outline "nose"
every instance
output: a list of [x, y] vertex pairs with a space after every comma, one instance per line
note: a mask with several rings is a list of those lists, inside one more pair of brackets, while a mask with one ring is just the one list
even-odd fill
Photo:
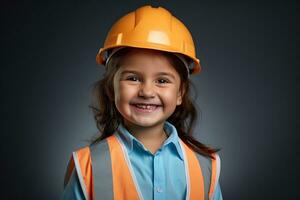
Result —
[[155, 92], [154, 85], [152, 83], [148, 82], [143, 82], [140, 86], [138, 94], [139, 97], [147, 98], [151, 98], [155, 97]]

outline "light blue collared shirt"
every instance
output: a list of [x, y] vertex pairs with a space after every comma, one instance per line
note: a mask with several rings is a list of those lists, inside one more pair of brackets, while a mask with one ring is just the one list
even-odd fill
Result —
[[[165, 140], [161, 148], [157, 150], [155, 154], [153, 154], [138, 140], [134, 136], [130, 134], [124, 126], [120, 125], [118, 133], [122, 142], [126, 148], [130, 162], [140, 190], [144, 200], [163, 200], [167, 199], [176, 200], [185, 200], [187, 186], [186, 185], [185, 168], [183, 154], [179, 142], [179, 137], [175, 128], [170, 122], [165, 122], [164, 129], [169, 137]], [[64, 190], [63, 199], [67, 199], [84, 200], [84, 196], [81, 189], [77, 174], [73, 171], [70, 181]], [[215, 190], [213, 200], [223, 200], [219, 183], [217, 183], [216, 192]]]

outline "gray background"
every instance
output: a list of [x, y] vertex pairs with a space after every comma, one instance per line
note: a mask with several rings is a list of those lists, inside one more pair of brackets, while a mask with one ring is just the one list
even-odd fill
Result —
[[[202, 114], [195, 135], [204, 143], [221, 148], [222, 170], [220, 180], [224, 199], [299, 199], [299, 158], [297, 146], [299, 129], [296, 125], [299, 97], [298, 67], [299, 47], [298, 28], [299, 4], [291, 2], [260, 2], [172, 1], [151, 4], [164, 6], [185, 23], [193, 35], [197, 50], [197, 54], [203, 64], [203, 73], [193, 78], [198, 94], [197, 102]], [[103, 68], [95, 64], [95, 55], [103, 43], [106, 34], [111, 25], [121, 16], [149, 2], [147, 1], [107, 1], [35, 2], [2, 1], [1, 6], [1, 47], [1, 153], [1, 181], [6, 192], [0, 195], [5, 199], [58, 199], [61, 195], [65, 168], [72, 151], [84, 145], [97, 131], [92, 114], [88, 108], [92, 83], [101, 78]]]

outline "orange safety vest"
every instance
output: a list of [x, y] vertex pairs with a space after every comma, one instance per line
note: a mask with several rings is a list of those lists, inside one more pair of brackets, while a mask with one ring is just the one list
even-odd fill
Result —
[[[96, 144], [82, 148], [74, 152], [69, 162], [65, 178], [65, 187], [68, 182], [73, 171], [75, 168], [78, 175], [81, 187], [86, 200], [108, 199], [123, 200], [142, 200], [143, 198], [133, 173], [126, 149], [119, 136], [115, 134]], [[187, 183], [187, 187], [186, 200], [211, 200], [219, 178], [220, 170], [220, 160], [218, 154], [214, 154], [214, 159], [210, 159], [196, 153], [180, 139], [180, 144], [183, 151], [185, 166], [185, 171]]]

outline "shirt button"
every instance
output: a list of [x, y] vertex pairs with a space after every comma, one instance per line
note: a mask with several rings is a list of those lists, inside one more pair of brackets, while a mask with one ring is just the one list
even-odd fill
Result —
[[162, 188], [161, 187], [157, 187], [156, 191], [159, 193], [163, 192]]

